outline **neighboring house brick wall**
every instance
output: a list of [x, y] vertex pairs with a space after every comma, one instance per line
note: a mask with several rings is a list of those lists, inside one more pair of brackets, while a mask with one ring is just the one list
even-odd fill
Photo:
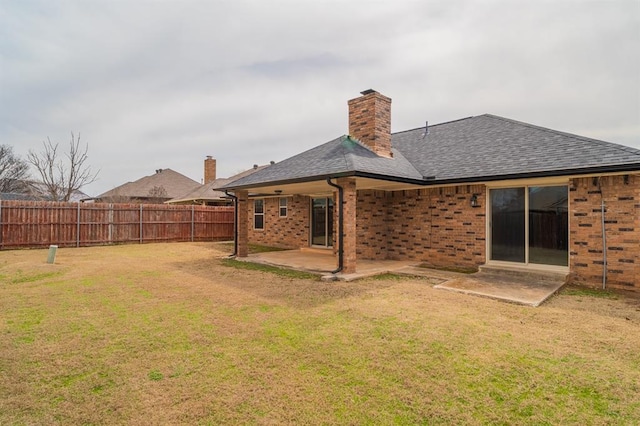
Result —
[[600, 188], [597, 181], [592, 178], [580, 178], [572, 180], [570, 188], [570, 259], [571, 281], [577, 284], [592, 287], [601, 287], [603, 272], [603, 253], [601, 199], [605, 204], [605, 221], [607, 256], [607, 286], [620, 289], [640, 288], [640, 175], [629, 175], [626, 185], [623, 176], [605, 176], [600, 179]]
[[[436, 266], [456, 266], [475, 267], [485, 263], [486, 238], [485, 209], [486, 189], [484, 185], [462, 185], [460, 186], [385, 193], [381, 191], [359, 191], [358, 200], [358, 255], [365, 259], [406, 259], [420, 261]], [[477, 195], [479, 204], [471, 208], [470, 199], [473, 194]]]
[[294, 249], [295, 248], [305, 247], [309, 245], [310, 225], [310, 198], [305, 196], [296, 195], [287, 197], [287, 217], [279, 217], [279, 198], [264, 198], [264, 230], [254, 230], [254, 204], [252, 198], [248, 204], [248, 216], [247, 220], [249, 237], [251, 243], [269, 246]]

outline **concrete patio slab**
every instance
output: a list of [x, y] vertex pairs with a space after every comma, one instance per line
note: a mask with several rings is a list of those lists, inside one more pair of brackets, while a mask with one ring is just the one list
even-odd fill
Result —
[[513, 303], [536, 307], [540, 305], [563, 287], [565, 283], [565, 276], [553, 276], [527, 273], [516, 273], [479, 272], [465, 277], [449, 280], [435, 286], [434, 288], [452, 291], [472, 295], [491, 298]]
[[[250, 254], [245, 260], [275, 266], [287, 267], [298, 270], [315, 273], [325, 276], [331, 274], [337, 267], [336, 257], [331, 250], [321, 249], [302, 249], [298, 250], [289, 250]], [[386, 260], [380, 261], [362, 260], [358, 260], [357, 272], [352, 274], [345, 274], [339, 273], [332, 275], [332, 279], [336, 279], [346, 281], [350, 281], [376, 275], [393, 272], [409, 266], [413, 262]], [[238, 260], [244, 260], [239, 257]]]
[[565, 283], [565, 276], [557, 274], [538, 274], [527, 272], [498, 271], [492, 269], [472, 274], [465, 274], [419, 267], [414, 262], [386, 260], [378, 261], [358, 260], [357, 272], [353, 274], [330, 273], [336, 269], [336, 258], [331, 250], [321, 249], [299, 249], [250, 254], [247, 258], [236, 258], [241, 260], [315, 273], [322, 276], [324, 280], [338, 280], [349, 281], [386, 273], [393, 273], [424, 277], [438, 283], [434, 288], [495, 299], [512, 303], [534, 306], [538, 306], [558, 291]]
[[336, 269], [336, 260], [331, 250], [313, 249], [306, 249], [302, 250], [288, 250], [249, 254], [247, 258], [235, 258], [239, 260], [289, 268], [308, 272], [317, 273], [321, 275], [328, 273]]

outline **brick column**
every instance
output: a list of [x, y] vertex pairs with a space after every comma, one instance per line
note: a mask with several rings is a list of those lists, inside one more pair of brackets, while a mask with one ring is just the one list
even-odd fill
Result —
[[356, 190], [356, 182], [354, 178], [339, 178], [336, 182], [339, 186], [343, 187], [343, 222], [343, 235], [339, 237], [343, 239], [343, 268], [342, 273], [348, 274], [356, 272], [356, 207], [357, 203]]
[[236, 191], [238, 205], [237, 229], [237, 240], [238, 250], [237, 257], [247, 257], [248, 253], [248, 229], [249, 225], [248, 208], [248, 191]]

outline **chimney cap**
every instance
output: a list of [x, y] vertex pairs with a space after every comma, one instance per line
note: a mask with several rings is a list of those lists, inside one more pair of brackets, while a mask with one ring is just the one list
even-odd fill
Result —
[[213, 158], [211, 155], [207, 155], [206, 158], [209, 160]]
[[366, 95], [374, 93], [377, 93], [377, 91], [372, 89], [369, 89], [365, 90], [359, 93], [363, 94], [361, 95]]

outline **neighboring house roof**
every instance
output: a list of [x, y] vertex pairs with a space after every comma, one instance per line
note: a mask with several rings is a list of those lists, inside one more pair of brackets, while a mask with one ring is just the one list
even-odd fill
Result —
[[43, 201], [43, 198], [39, 196], [27, 194], [19, 193], [0, 193], [0, 200], [15, 201]]
[[[7, 200], [45, 201], [52, 201], [52, 200], [47, 191], [47, 189], [44, 183], [30, 180], [21, 181], [22, 185], [22, 192], [0, 193], [0, 199]], [[78, 202], [89, 198], [89, 196], [80, 190], [75, 190], [71, 195], [69, 202]]]
[[320, 180], [328, 177], [359, 176], [421, 184], [433, 184], [469, 182], [540, 176], [554, 176], [594, 172], [636, 170], [640, 169], [640, 150], [615, 144], [548, 129], [492, 115], [487, 114], [430, 126], [425, 134], [425, 127], [391, 134], [393, 158], [379, 157], [366, 146], [346, 135], [287, 159], [259, 172], [225, 185], [226, 189], [255, 187], [265, 184], [276, 184]]
[[98, 196], [97, 199], [114, 198], [136, 198], [141, 199], [150, 197], [150, 192], [155, 188], [162, 187], [166, 192], [166, 199], [173, 198], [192, 190], [201, 184], [177, 172], [170, 169], [159, 169], [152, 175], [146, 176], [133, 182], [128, 182]]
[[269, 166], [270, 165], [264, 165], [260, 166], [254, 165], [254, 167], [237, 174], [228, 178], [219, 178], [207, 184], [201, 185], [187, 193], [167, 201], [165, 202], [172, 204], [177, 203], [217, 201], [230, 199], [225, 193], [226, 192], [217, 190], [230, 183], [250, 175]]

